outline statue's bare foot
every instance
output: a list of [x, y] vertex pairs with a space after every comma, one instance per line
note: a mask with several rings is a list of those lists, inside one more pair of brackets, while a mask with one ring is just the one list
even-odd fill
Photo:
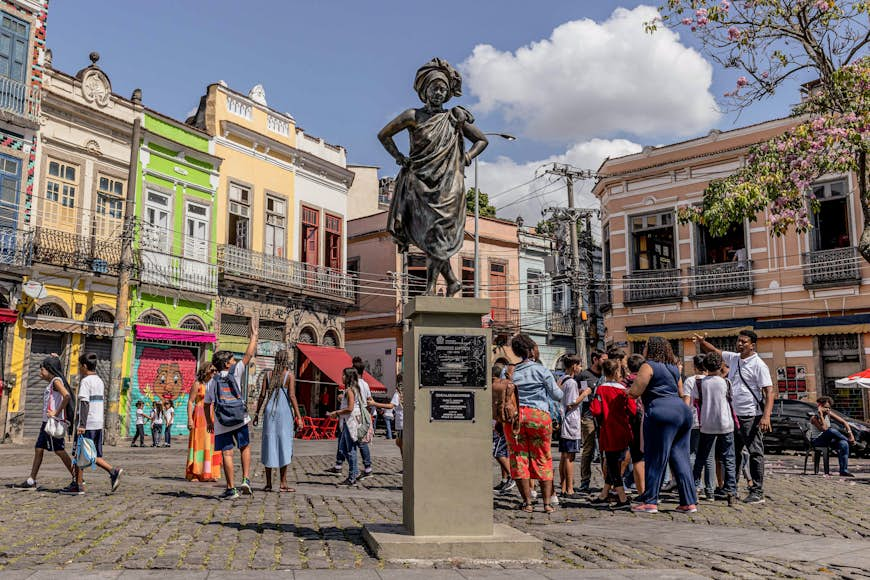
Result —
[[447, 286], [446, 296], [451, 297], [455, 295], [461, 291], [462, 285], [458, 280]]

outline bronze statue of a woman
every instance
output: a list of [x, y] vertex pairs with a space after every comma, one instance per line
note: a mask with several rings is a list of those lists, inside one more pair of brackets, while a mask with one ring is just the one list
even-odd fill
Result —
[[[459, 106], [445, 111], [443, 104], [454, 96], [461, 96], [461, 75], [443, 59], [435, 58], [417, 70], [414, 88], [425, 107], [406, 110], [386, 125], [378, 135], [379, 140], [401, 167], [389, 211], [388, 228], [401, 252], [406, 253], [411, 243], [423, 251], [427, 258], [427, 284], [425, 295], [434, 295], [439, 273], [447, 283], [447, 296], [453, 296], [461, 290], [461, 284], [450, 266], [449, 260], [462, 247], [466, 217], [466, 193], [464, 181], [464, 168], [487, 147], [488, 142], [483, 132], [473, 124], [474, 119], [470, 112]], [[410, 152], [406, 158], [398, 149], [392, 137], [403, 130], [409, 131]], [[465, 138], [471, 142], [471, 147], [465, 151]]]

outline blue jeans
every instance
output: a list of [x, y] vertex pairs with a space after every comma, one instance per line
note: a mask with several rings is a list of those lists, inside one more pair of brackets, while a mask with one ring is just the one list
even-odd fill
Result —
[[392, 427], [393, 419], [386, 417], [384, 417], [384, 421], [386, 426], [386, 438], [389, 439], [393, 439], [393, 432]]
[[349, 466], [349, 471], [348, 478], [352, 480], [356, 480], [358, 476], [357, 458], [356, 456], [358, 443], [352, 440], [348, 428], [344, 424], [339, 440], [339, 453], [342, 459], [347, 461]]
[[736, 470], [736, 462], [734, 444], [734, 432], [716, 435], [700, 433], [698, 452], [694, 464], [693, 475], [696, 481], [700, 478], [702, 468], [706, 466], [705, 458], [713, 458], [711, 451], [715, 446], [715, 458], [722, 461], [724, 473], [724, 483], [723, 490], [727, 493], [736, 495], [737, 491]]
[[[355, 442], [354, 444], [355, 448], [358, 447], [363, 460], [363, 464], [366, 471], [371, 471], [371, 467], [372, 465], [370, 449], [368, 443], [359, 443]], [[341, 444], [341, 439], [340, 437], [336, 455], [336, 467], [340, 467], [344, 464], [345, 458]], [[353, 458], [356, 458], [355, 454]]]
[[[715, 485], [715, 456], [709, 452], [713, 449], [709, 447], [706, 453], [700, 455], [706, 459], [703, 464], [704, 468], [704, 489], [708, 492], [713, 493]], [[691, 447], [690, 460], [693, 467], [696, 463], [700, 447], [700, 440], [702, 436], [699, 428], [693, 428], [692, 430], [690, 443]], [[701, 488], [700, 473], [694, 476], [696, 488]]]
[[814, 439], [812, 444], [816, 447], [827, 447], [837, 450], [839, 465], [839, 473], [843, 474], [848, 472], [848, 460], [850, 448], [848, 441], [844, 435], [837, 429], [829, 428]]
[[697, 504], [697, 494], [692, 475], [692, 468], [689, 461], [692, 418], [691, 411], [678, 396], [657, 398], [645, 408], [643, 431], [645, 447], [644, 451], [646, 466], [646, 490], [639, 499], [644, 504], [658, 504], [659, 492], [666, 468], [670, 462], [674, 468], [681, 505]]
[[167, 446], [171, 444], [171, 425], [166, 425], [164, 428], [164, 437], [165, 443]]

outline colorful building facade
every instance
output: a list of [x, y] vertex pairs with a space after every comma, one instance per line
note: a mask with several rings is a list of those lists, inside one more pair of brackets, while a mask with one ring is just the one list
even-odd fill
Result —
[[[211, 356], [216, 338], [217, 260], [215, 203], [221, 159], [213, 154], [213, 143], [208, 135], [192, 127], [147, 109], [143, 116], [136, 188], [136, 222], [134, 248], [137, 259], [137, 283], [132, 287], [130, 318], [133, 330], [127, 340], [127, 360], [131, 360], [129, 380], [122, 391], [121, 408], [133, 414], [137, 400], [143, 400], [148, 410], [155, 400], [171, 401], [182, 417], [198, 366]], [[187, 434], [187, 422], [175, 421], [173, 435]], [[128, 421], [124, 431], [131, 436], [136, 426]]]
[[813, 229], [800, 235], [792, 231], [780, 237], [771, 237], [764, 212], [717, 238], [700, 225], [677, 223], [676, 208], [699, 203], [710, 180], [727, 176], [742, 166], [750, 146], [781, 134], [797, 122], [790, 117], [723, 132], [713, 131], [703, 138], [647, 149], [640, 153], [606, 161], [600, 169], [594, 192], [601, 201], [606, 286], [606, 322], [608, 343], [639, 350], [647, 337], [658, 334], [670, 339], [676, 353], [690, 366], [694, 349], [691, 338], [694, 333], [705, 333], [716, 346], [733, 350], [739, 330], [750, 329], [759, 335], [758, 354], [768, 365], [781, 398], [813, 400], [822, 395], [833, 396], [836, 408], [858, 419], [870, 417], [870, 390], [840, 385], [836, 381], [866, 368], [870, 345], [870, 265], [858, 254], [856, 246], [864, 224], [854, 175], [826, 175], [811, 186], [820, 211], [811, 213]]
[[[347, 192], [355, 176], [346, 167], [345, 149], [307, 135], [297, 128], [293, 117], [268, 106], [263, 88], [258, 85], [245, 95], [219, 83], [209, 86], [189, 124], [204, 130], [214, 138], [216, 154], [223, 158], [216, 206], [219, 278], [219, 347], [239, 353], [247, 348], [251, 323], [255, 320], [259, 328], [256, 360], [245, 381], [251, 397], [255, 395], [261, 374], [273, 367], [275, 353], [289, 344], [301, 342], [332, 347], [343, 347], [345, 310], [351, 302], [350, 287], [345, 272]], [[322, 377], [316, 366], [299, 361], [298, 391], [300, 405], [310, 414], [318, 395]]]

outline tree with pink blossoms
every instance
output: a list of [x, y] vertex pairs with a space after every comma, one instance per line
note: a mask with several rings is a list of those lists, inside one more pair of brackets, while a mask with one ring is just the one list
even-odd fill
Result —
[[865, 226], [857, 247], [864, 258], [870, 262], [870, 193], [867, 157], [870, 150], [870, 57], [865, 56], [870, 38], [869, 1], [834, 0], [667, 0], [657, 21], [646, 24], [650, 32], [660, 26], [691, 31], [698, 36], [707, 55], [728, 70], [735, 70], [735, 87], [723, 95], [727, 105], [739, 109], [770, 96], [788, 79], [815, 77], [814, 81], [804, 85], [806, 96], [793, 112], [799, 124], [789, 131], [750, 150], [745, 166], [729, 177], [709, 183], [700, 206], [681, 209], [679, 219], [704, 224], [713, 235], [723, 235], [731, 226], [766, 212], [772, 235], [781, 235], [791, 227], [802, 233], [811, 227], [810, 212], [818, 210], [818, 203], [812, 196], [810, 185], [823, 175], [855, 173]]

